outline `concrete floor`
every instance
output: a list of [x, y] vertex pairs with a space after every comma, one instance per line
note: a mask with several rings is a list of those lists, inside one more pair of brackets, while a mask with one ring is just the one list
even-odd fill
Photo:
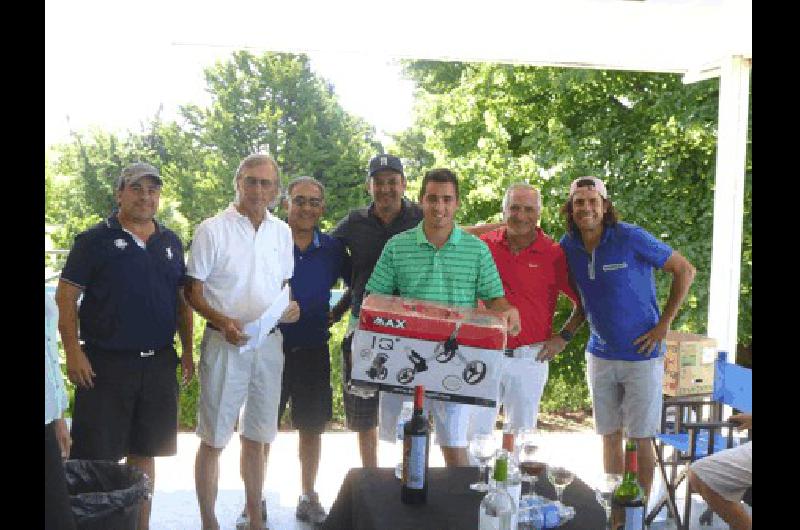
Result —
[[[150, 526], [152, 530], [200, 530], [200, 521], [194, 487], [193, 466], [199, 439], [192, 433], [180, 433], [178, 441], [178, 454], [174, 457], [156, 459], [156, 485]], [[296, 432], [280, 432], [272, 446], [265, 486], [265, 490], [271, 530], [289, 530], [313, 528], [296, 520], [294, 514], [301, 488]], [[543, 460], [568, 466], [586, 482], [602, 472], [602, 454], [600, 437], [591, 432], [544, 432], [542, 436], [541, 456]], [[317, 487], [321, 502], [327, 510], [333, 503], [346, 473], [349, 469], [360, 465], [356, 434], [351, 432], [328, 432], [323, 435], [322, 452]], [[216, 508], [217, 517], [223, 530], [234, 530], [236, 520], [244, 504], [244, 490], [239, 474], [239, 438], [235, 435], [221, 455], [219, 491]], [[729, 527], [715, 516], [713, 526], [700, 527], [697, 518], [706, 509], [701, 497], [694, 495], [692, 511], [692, 529], [719, 530]], [[382, 468], [394, 466], [398, 457], [398, 447], [380, 441], [379, 464]], [[444, 463], [438, 447], [431, 451], [430, 463], [431, 467], [442, 467]], [[653, 522], [651, 530], [668, 530], [676, 528], [671, 520]], [[659, 484], [655, 483], [654, 494], [658, 491]], [[501, 433], [496, 432], [499, 445]]]

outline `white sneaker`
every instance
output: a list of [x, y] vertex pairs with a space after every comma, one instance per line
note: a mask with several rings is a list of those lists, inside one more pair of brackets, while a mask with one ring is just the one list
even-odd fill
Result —
[[[249, 518], [247, 513], [246, 506], [245, 506], [242, 511], [236, 522], [236, 530], [249, 530]], [[262, 499], [261, 503], [262, 519], [262, 527], [266, 530], [269, 528], [266, 507], [266, 500]]]
[[299, 499], [296, 511], [296, 518], [299, 520], [317, 525], [321, 524], [326, 520], [327, 515], [324, 509], [320, 503], [316, 492], [312, 492], [310, 495], [301, 495]]

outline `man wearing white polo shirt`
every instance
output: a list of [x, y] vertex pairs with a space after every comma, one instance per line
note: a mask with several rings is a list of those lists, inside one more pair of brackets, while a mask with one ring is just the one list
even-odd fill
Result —
[[[219, 530], [214, 510], [219, 476], [219, 455], [231, 437], [240, 410], [244, 404], [239, 425], [241, 444], [241, 471], [244, 482], [249, 529], [260, 530], [266, 526], [266, 514], [261, 507], [266, 451], [277, 434], [277, 418], [283, 366], [282, 336], [278, 328], [258, 329], [268, 325], [259, 319], [277, 298], [293, 273], [293, 242], [289, 226], [266, 210], [279, 194], [278, 164], [268, 155], [255, 154], [247, 157], [241, 162], [234, 178], [235, 200], [226, 210], [202, 222], [196, 229], [188, 263], [188, 299], [193, 308], [208, 321], [201, 345], [200, 386], [197, 433], [201, 440], [195, 463], [195, 482], [203, 530]], [[290, 302], [281, 315], [281, 322], [294, 322], [300, 317], [297, 302]]]

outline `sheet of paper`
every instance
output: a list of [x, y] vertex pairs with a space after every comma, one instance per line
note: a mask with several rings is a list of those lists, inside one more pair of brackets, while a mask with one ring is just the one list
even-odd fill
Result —
[[290, 287], [287, 283], [273, 302], [258, 319], [244, 325], [243, 330], [250, 337], [245, 345], [239, 347], [241, 352], [258, 347], [268, 335], [270, 331], [278, 322], [282, 314], [290, 302]]

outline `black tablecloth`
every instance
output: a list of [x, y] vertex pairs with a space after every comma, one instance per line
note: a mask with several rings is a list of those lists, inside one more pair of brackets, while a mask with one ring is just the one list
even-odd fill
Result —
[[[470, 490], [468, 485], [478, 479], [478, 467], [458, 467], [454, 468], [430, 468], [429, 473], [429, 485], [427, 503], [423, 505], [405, 505], [400, 500], [400, 481], [394, 477], [394, 468], [379, 468], [375, 469], [353, 468], [347, 474], [323, 528], [331, 530], [470, 530], [478, 528], [479, 504], [485, 494]], [[576, 517], [559, 528], [566, 530], [603, 530], [605, 526], [605, 512], [595, 498], [594, 491], [577, 477], [566, 489], [563, 496], [563, 503], [576, 508]], [[543, 474], [535, 486], [536, 493], [552, 499], [556, 498], [555, 489]]]

